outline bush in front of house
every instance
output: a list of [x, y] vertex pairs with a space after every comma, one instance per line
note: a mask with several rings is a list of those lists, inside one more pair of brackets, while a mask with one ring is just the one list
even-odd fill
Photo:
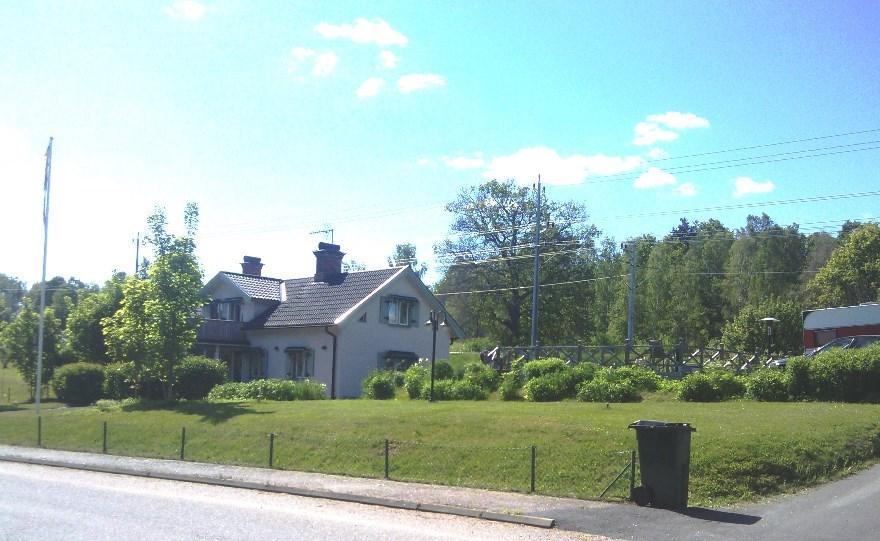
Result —
[[611, 402], [615, 403], [638, 402], [642, 399], [640, 392], [632, 382], [624, 379], [616, 380], [597, 376], [593, 379], [585, 382], [578, 386], [577, 391], [577, 397], [579, 401], [594, 402]]
[[499, 387], [499, 393], [502, 400], [509, 401], [513, 401], [522, 399], [521, 392], [521, 385], [518, 372], [514, 371], [504, 373], [501, 377], [501, 383]]
[[462, 380], [472, 383], [490, 392], [497, 390], [500, 383], [500, 376], [496, 370], [481, 362], [471, 362], [464, 365], [463, 369]]
[[522, 376], [525, 381], [552, 373], [562, 371], [569, 367], [567, 363], [563, 359], [555, 358], [542, 359], [529, 361], [523, 364], [521, 370]]
[[412, 364], [404, 373], [404, 382], [403, 386], [407, 392], [410, 399], [416, 399], [420, 397], [422, 389], [425, 384], [425, 382], [429, 380], [430, 374], [429, 369], [419, 364]]
[[[489, 392], [474, 383], [463, 380], [453, 380], [449, 379], [439, 380], [435, 378], [434, 387], [434, 401], [457, 400], [485, 400], [489, 397]], [[421, 399], [429, 400], [431, 391], [430, 383], [422, 387]]]
[[686, 401], [703, 402], [716, 402], [742, 396], [745, 392], [745, 384], [743, 379], [723, 369], [714, 369], [690, 374], [683, 379], [679, 393], [679, 398]]
[[[453, 367], [448, 361], [435, 361], [434, 372], [434, 376], [435, 380], [450, 380], [455, 378], [455, 372]], [[430, 364], [428, 364], [428, 375], [430, 378]]]
[[306, 400], [321, 400], [326, 398], [326, 385], [308, 380], [300, 381], [273, 379], [259, 379], [246, 382], [233, 382], [217, 385], [209, 392], [207, 399], [213, 401], [242, 400], [272, 400], [283, 401]]
[[789, 399], [787, 376], [783, 371], [773, 368], [762, 368], [749, 375], [746, 379], [746, 396], [754, 400], [772, 402], [785, 402]]
[[187, 356], [175, 370], [175, 376], [176, 380], [174, 388], [177, 395], [182, 398], [189, 400], [204, 399], [214, 386], [225, 383], [227, 372], [225, 363], [204, 357], [198, 356]]
[[382, 400], [395, 398], [395, 376], [393, 371], [383, 370], [377, 370], [372, 372], [364, 379], [362, 385], [364, 398]]
[[567, 367], [563, 370], [546, 373], [529, 379], [522, 387], [522, 395], [524, 399], [534, 402], [540, 402], [559, 401], [565, 398], [573, 396], [575, 384], [575, 373], [573, 369]]
[[794, 400], [807, 399], [815, 396], [815, 390], [811, 381], [810, 374], [810, 370], [811, 358], [801, 356], [788, 358], [784, 371], [786, 375], [787, 392]]
[[809, 385], [817, 400], [849, 402], [880, 402], [880, 344], [861, 349], [833, 349], [811, 358], [809, 364]]
[[78, 362], [61, 366], [55, 370], [51, 385], [58, 399], [69, 406], [83, 406], [91, 404], [101, 398], [104, 375], [103, 365], [82, 362]]

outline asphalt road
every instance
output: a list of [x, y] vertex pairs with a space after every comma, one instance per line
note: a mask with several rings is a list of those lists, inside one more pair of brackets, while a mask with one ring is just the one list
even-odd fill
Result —
[[585, 531], [618, 539], [641, 541], [700, 541], [723, 540], [778, 541], [873, 540], [880, 539], [880, 464], [844, 479], [796, 494], [781, 496], [760, 504], [725, 510], [693, 508], [682, 511], [673, 511], [622, 505], [594, 510], [590, 512], [557, 510], [546, 515], [557, 519], [557, 524], [560, 528]]
[[439, 514], [425, 513], [247, 490], [4, 462], [0, 462], [0, 541], [53, 540], [108, 540], [135, 539], [139, 541], [204, 540], [397, 540], [568, 540], [601, 539], [572, 531], [549, 530]]

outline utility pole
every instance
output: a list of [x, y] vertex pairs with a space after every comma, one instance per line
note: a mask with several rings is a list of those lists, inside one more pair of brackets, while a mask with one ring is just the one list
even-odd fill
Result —
[[136, 249], [136, 253], [134, 271], [134, 276], [137, 277], [139, 272], [139, 263], [140, 255], [139, 257], [140, 238], [140, 234], [138, 231], [137, 236], [135, 241]]
[[637, 243], [633, 241], [625, 244], [629, 251], [628, 299], [627, 310], [627, 358], [633, 347], [634, 333], [635, 300], [636, 288], [636, 265]]
[[541, 212], [541, 203], [542, 197], [541, 178], [539, 174], [536, 189], [536, 208], [534, 230], [534, 264], [533, 279], [532, 302], [531, 323], [530, 344], [532, 352], [531, 358], [535, 358], [535, 349], [538, 344], [538, 295], [540, 264], [540, 246], [541, 224], [542, 213]]
[[50, 192], [51, 162], [53, 138], [51, 136], [46, 153], [46, 159], [44, 179], [44, 199], [43, 214], [44, 232], [43, 255], [41, 285], [39, 320], [38, 342], [36, 366], [35, 412], [38, 418], [40, 414], [42, 375], [42, 367], [44, 343], [44, 317], [46, 298], [46, 273], [47, 251], [48, 229]]

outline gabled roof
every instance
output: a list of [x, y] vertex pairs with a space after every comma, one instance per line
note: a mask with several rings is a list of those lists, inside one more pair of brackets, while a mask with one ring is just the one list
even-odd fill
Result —
[[275, 278], [249, 275], [238, 273], [225, 271], [220, 272], [248, 296], [254, 299], [264, 300], [281, 301], [281, 284], [283, 280]]
[[286, 299], [262, 315], [245, 325], [246, 329], [333, 325], [339, 318], [373, 293], [394, 276], [405, 269], [399, 268], [389, 268], [380, 270], [351, 272], [341, 275], [341, 279], [330, 284], [323, 282], [314, 282], [312, 277], [287, 280], [283, 282], [286, 292]]

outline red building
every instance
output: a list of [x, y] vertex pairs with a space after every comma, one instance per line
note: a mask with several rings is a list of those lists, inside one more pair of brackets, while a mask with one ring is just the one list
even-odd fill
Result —
[[803, 340], [805, 348], [815, 348], [825, 344], [836, 338], [860, 335], [880, 335], [880, 303], [863, 303], [862, 305], [821, 309], [804, 312]]

